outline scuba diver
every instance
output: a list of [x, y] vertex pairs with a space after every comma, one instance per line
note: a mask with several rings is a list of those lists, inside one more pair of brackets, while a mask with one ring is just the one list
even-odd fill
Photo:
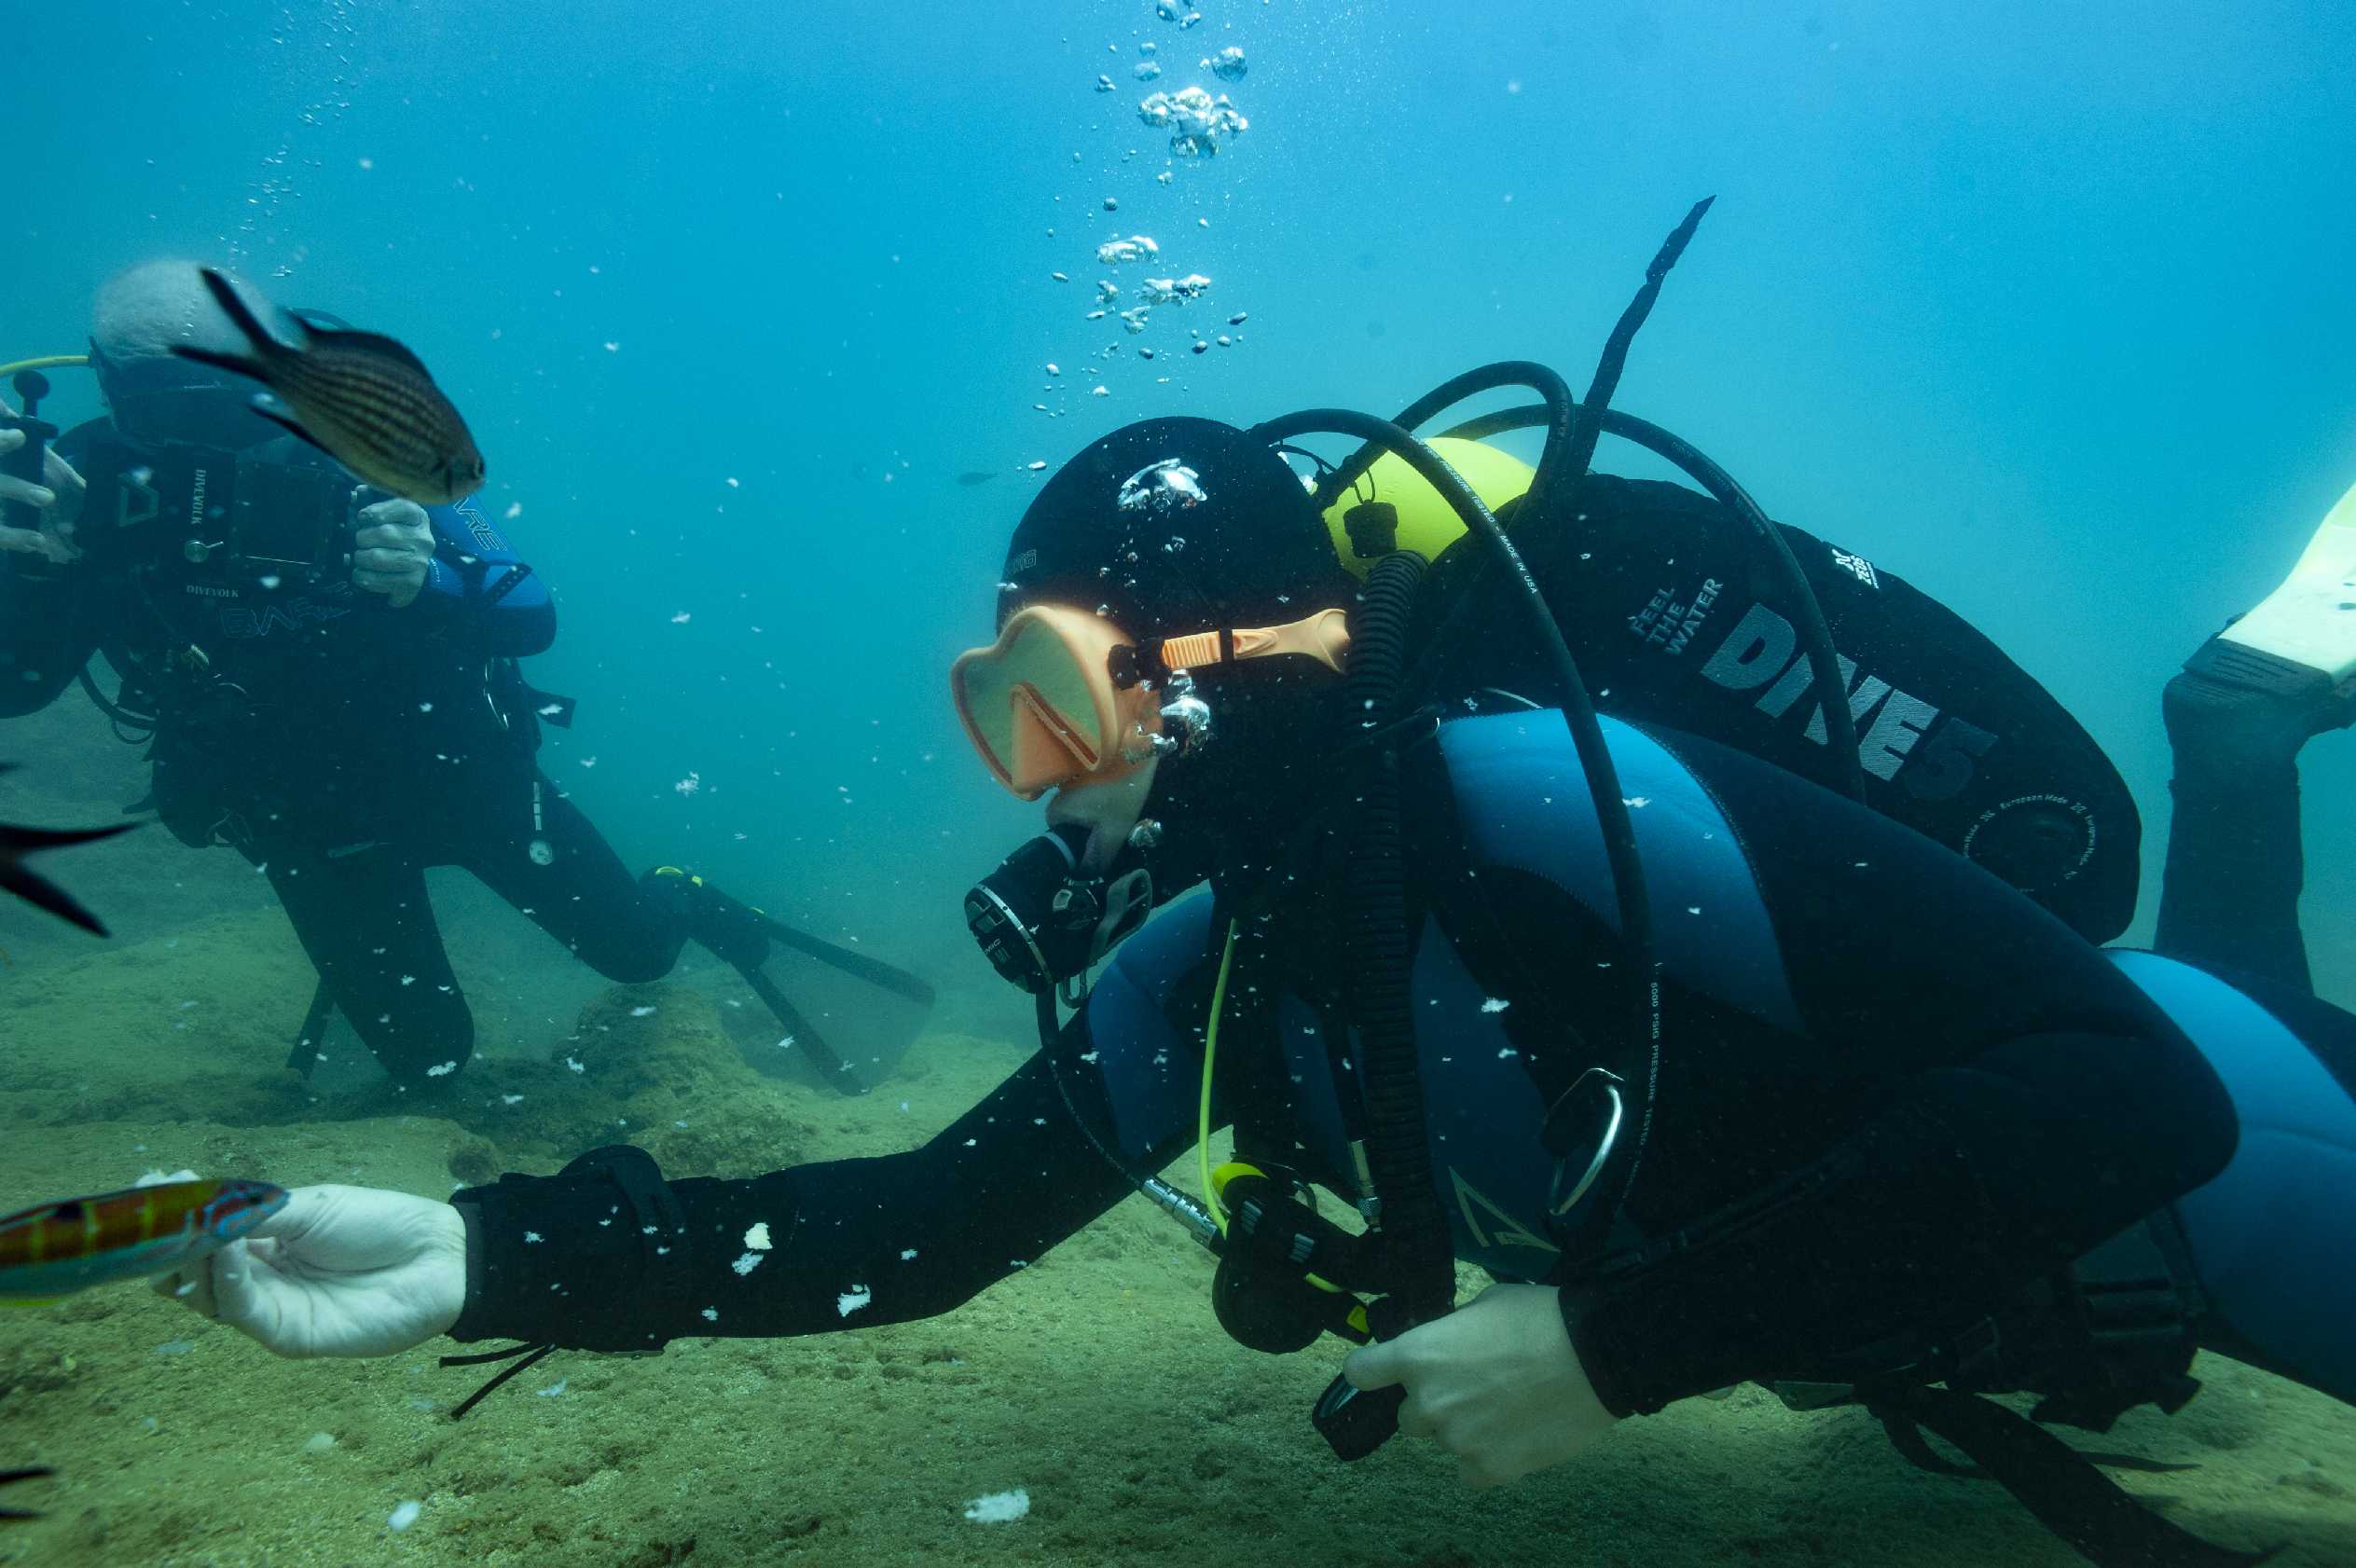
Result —
[[[189, 263], [159, 260], [122, 273], [96, 296], [90, 357], [109, 413], [64, 433], [37, 417], [45, 362], [11, 366], [25, 412], [0, 419], [0, 718], [35, 712], [77, 681], [126, 740], [149, 743], [153, 809], [186, 845], [230, 845], [267, 875], [320, 980], [288, 1064], [308, 1075], [331, 1011], [339, 1011], [404, 1091], [450, 1079], [472, 1056], [475, 1028], [426, 894], [427, 867], [462, 865], [607, 979], [641, 983], [668, 974], [690, 935], [738, 970], [814, 1057], [831, 1052], [827, 1036], [785, 997], [770, 961], [786, 951], [847, 970], [909, 1005], [877, 1008], [902, 1044], [930, 997], [923, 981], [785, 927], [676, 867], [632, 877], [600, 833], [535, 763], [541, 722], [569, 723], [572, 702], [530, 689], [517, 661], [547, 649], [556, 634], [552, 596], [473, 496], [432, 508], [361, 486], [331, 458], [266, 418], [251, 380], [174, 351], [223, 353], [251, 347]], [[881, 1031], [861, 1037], [858, 1066], [871, 1069], [889, 1052]], [[100, 651], [122, 680], [107, 698], [88, 668]], [[338, 325], [321, 312], [292, 312], [281, 326]], [[847, 1093], [862, 1082], [853, 1070], [829, 1076]]]
[[[1191, 417], [1133, 423], [1082, 450], [1040, 490], [1010, 541], [992, 642], [956, 662], [954, 707], [985, 766], [1048, 819], [968, 896], [966, 915], [991, 963], [1037, 1000], [1040, 1052], [921, 1149], [730, 1179], [668, 1178], [631, 1147], [433, 1200], [345, 1186], [304, 1189], [250, 1241], [158, 1286], [286, 1355], [386, 1355], [436, 1336], [518, 1343], [449, 1362], [508, 1364], [475, 1397], [556, 1348], [648, 1353], [682, 1337], [803, 1335], [945, 1313], [1141, 1191], [1213, 1252], [1212, 1310], [1245, 1346], [1300, 1353], [1330, 1333], [1357, 1347], [1310, 1418], [1342, 1459], [1362, 1458], [1397, 1432], [1440, 1442], [1477, 1486], [1567, 1460], [1623, 1419], [1753, 1380], [1801, 1408], [1862, 1404], [1917, 1462], [1949, 1467], [1922, 1434], [1945, 1437], [2098, 1564], [2250, 1562], [2142, 1509], [2043, 1427], [1978, 1395], [2033, 1390], [2037, 1419], [2100, 1430], [2140, 1403], [2180, 1409], [2204, 1346], [2355, 1401], [2356, 1028], [2307, 993], [2280, 836], [2296, 833], [2294, 755], [2309, 735], [2349, 723], [2356, 638], [2312, 614], [2313, 585], [2356, 571], [2356, 497], [2345, 503], [2285, 592], [2202, 649], [2168, 693], [2180, 810], [2162, 928], [2173, 956], [2101, 950], [2131, 915], [2138, 828], [2122, 782], [2066, 713], [1985, 639], [1886, 569], [1774, 522], [1699, 451], [1608, 406], [1621, 358], [1692, 220], [1657, 262], [1583, 403], [1541, 365], [1495, 364], [1442, 386], [1392, 420], [1326, 407], [1242, 429]], [[1605, 432], [1668, 455], [1702, 489], [1588, 473]], [[1466, 396], [1515, 386], [1541, 398], [1422, 441], [1413, 431]], [[1482, 438], [1536, 422], [1549, 433], [1534, 470]], [[1320, 432], [1364, 444], [1337, 466], [1296, 445]], [[1459, 1259], [1500, 1282], [1459, 1305]], [[1156, 1175], [1192, 1146], [1194, 1193]]]

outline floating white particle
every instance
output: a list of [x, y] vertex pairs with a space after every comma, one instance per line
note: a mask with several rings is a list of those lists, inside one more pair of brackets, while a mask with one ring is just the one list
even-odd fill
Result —
[[1026, 471], [1035, 473], [1042, 471], [1049, 466], [1045, 461], [1035, 461], [1026, 465]]
[[1092, 395], [1099, 397], [1105, 397], [1109, 395], [1109, 386], [1103, 384], [1099, 384], [1092, 389]]
[[670, 617], [670, 624], [677, 625], [688, 624], [691, 619], [691, 612], [681, 611]]
[[503, 1094], [501, 1098], [503, 1104], [510, 1107], [522, 1103], [525, 1097], [521, 1094]]
[[404, 1501], [397, 1505], [388, 1518], [387, 1524], [390, 1529], [396, 1532], [406, 1531], [416, 1521], [421, 1511], [421, 1503], [415, 1501]]
[[1506, 998], [1490, 997], [1483, 1000], [1481, 1006], [1481, 1011], [1485, 1014], [1500, 1013], [1508, 1009], [1511, 1003]]
[[654, 1014], [658, 1011], [655, 1005], [641, 1005], [631, 1009], [628, 1016], [635, 1018], [646, 1017]]
[[1012, 1491], [982, 1496], [969, 1502], [964, 1510], [964, 1517], [971, 1521], [981, 1523], [1013, 1522], [1026, 1517], [1031, 1506], [1026, 1489], [1018, 1488]]
[[578, 760], [579, 765], [586, 769], [594, 768], [598, 763], [599, 759], [595, 756], [589, 756]]
[[537, 1231], [527, 1230], [524, 1233], [524, 1241], [528, 1244], [538, 1244], [544, 1241], [544, 1237]]
[[572, 1071], [577, 1074], [586, 1072], [585, 1065], [572, 1056], [567, 1055], [564, 1059], [565, 1066]]
[[520, 516], [523, 510], [519, 502], [510, 503], [503, 515], [504, 520], [513, 520]]
[[740, 1276], [749, 1275], [765, 1259], [765, 1254], [755, 1251], [749, 1251], [741, 1254], [732, 1262], [731, 1266], [735, 1272]]
[[776, 1044], [776, 1049], [784, 1050], [792, 1048], [796, 1040], [796, 1037], [790, 1034], [781, 1038]]
[[617, 340], [605, 340], [602, 345], [603, 349], [609, 352], [617, 352], [620, 346]]
[[1638, 796], [1623, 797], [1622, 804], [1632, 808], [1643, 808], [1650, 804], [1649, 797]]
[[769, 1229], [765, 1221], [757, 1221], [744, 1233], [743, 1244], [747, 1248], [756, 1251], [766, 1251], [771, 1249], [773, 1245]]
[[431, 1066], [427, 1070], [427, 1077], [438, 1077], [450, 1075], [457, 1070], [458, 1065], [454, 1059]]
[[1688, 914], [1694, 915], [1698, 915], [1702, 913], [1701, 906], [1688, 906]]
[[913, 1261], [917, 1256], [917, 1249], [912, 1248], [902, 1249], [900, 1255], [902, 1261]]
[[708, 1306], [701, 1310], [700, 1315], [708, 1321], [716, 1322], [720, 1318], [715, 1307]]
[[838, 1314], [847, 1317], [871, 1304], [873, 1292], [865, 1286], [854, 1286], [851, 1290], [838, 1294], [837, 1302]]
[[535, 1391], [536, 1396], [548, 1397], [559, 1396], [565, 1393], [569, 1382], [569, 1379], [560, 1379], [555, 1383]]
[[337, 1438], [331, 1434], [324, 1431], [315, 1433], [309, 1437], [303, 1446], [304, 1451], [315, 1453], [327, 1451], [337, 1447]]

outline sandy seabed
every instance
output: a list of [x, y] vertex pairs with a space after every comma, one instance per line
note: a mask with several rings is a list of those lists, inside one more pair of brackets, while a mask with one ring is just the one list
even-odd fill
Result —
[[[436, 1346], [375, 1363], [287, 1363], [136, 1286], [0, 1314], [0, 1468], [47, 1464], [58, 1478], [11, 1488], [0, 1505], [44, 1510], [40, 1522], [0, 1525], [0, 1562], [55, 1568], [272, 1568], [470, 1564], [484, 1568], [1278, 1561], [1291, 1568], [1347, 1565], [2069, 1565], [2080, 1561], [1995, 1488], [1913, 1471], [1860, 1411], [1794, 1415], [1755, 1387], [1625, 1424], [1580, 1463], [1495, 1492], [1467, 1491], [1436, 1450], [1402, 1442], [1355, 1466], [1335, 1464], [1305, 1423], [1307, 1408], [1339, 1364], [1339, 1346], [1276, 1360], [1234, 1347], [1207, 1310], [1208, 1259], [1172, 1224], [1136, 1202], [947, 1318], [794, 1341], [679, 1342], [656, 1359], [558, 1353], [454, 1424], [448, 1414], [482, 1374], [435, 1367]], [[575, 1023], [482, 1004], [499, 986], [473, 974], [485, 1051], [437, 1103], [393, 1094], [357, 1060], [305, 1086], [281, 1065], [310, 979], [276, 914], [241, 908], [163, 938], [44, 955], [0, 977], [0, 1208], [125, 1185], [147, 1168], [385, 1186], [437, 1196], [505, 1169], [548, 1171], [583, 1148], [630, 1138], [678, 1175], [745, 1176], [789, 1162], [914, 1148], [1022, 1059], [1021, 1044], [942, 1033], [919, 1040], [896, 1078], [858, 1100], [751, 1071], [726, 1028], [731, 995], [711, 976], [594, 993]], [[2233, 1363], [2205, 1359], [2206, 1391], [2175, 1419], [2141, 1411], [2104, 1443], [2199, 1467], [2126, 1482], [2192, 1529], [2240, 1547], [2290, 1541], [2281, 1568], [2356, 1562], [2356, 1411]], [[1021, 1487], [1031, 1506], [1019, 1521], [970, 1523], [969, 1502]], [[406, 1530], [387, 1523], [403, 1502], [421, 1505]]]

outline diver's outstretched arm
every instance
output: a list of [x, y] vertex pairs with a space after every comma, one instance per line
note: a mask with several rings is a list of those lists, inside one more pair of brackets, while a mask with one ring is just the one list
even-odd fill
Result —
[[439, 1203], [402, 1193], [343, 1187], [299, 1189], [260, 1242], [235, 1244], [158, 1287], [289, 1357], [394, 1355], [446, 1332], [461, 1340], [507, 1339], [599, 1351], [654, 1351], [674, 1338], [797, 1335], [943, 1314], [1026, 1264], [1112, 1206], [1131, 1188], [1094, 1149], [1041, 1058], [1035, 1058], [925, 1147], [895, 1156], [810, 1163], [747, 1180], [694, 1178], [667, 1183], [642, 1149], [601, 1148], [552, 1177], [509, 1176]]

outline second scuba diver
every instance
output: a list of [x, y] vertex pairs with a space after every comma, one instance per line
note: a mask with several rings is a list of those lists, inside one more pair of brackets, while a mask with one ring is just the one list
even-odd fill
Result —
[[[976, 752], [1002, 785], [1048, 804], [1048, 828], [973, 890], [966, 915], [994, 965], [1038, 997], [1040, 1052], [921, 1149], [733, 1179], [669, 1178], [626, 1147], [434, 1201], [358, 1188], [317, 1187], [194, 1274], [191, 1304], [289, 1355], [382, 1355], [434, 1338], [517, 1341], [511, 1369], [557, 1348], [646, 1353], [682, 1337], [805, 1335], [945, 1313], [1142, 1190], [1218, 1254], [1212, 1306], [1243, 1344], [1294, 1353], [1330, 1332], [1358, 1345], [1313, 1419], [1345, 1459], [1399, 1431], [1442, 1443], [1475, 1485], [1501, 1482], [1577, 1454], [1619, 1420], [1749, 1380], [1801, 1406], [1864, 1403], [1922, 1460], [1925, 1427], [1958, 1444], [2096, 1562], [2246, 1562], [2106, 1493], [2042, 1432], [1975, 1393], [2034, 1390], [2038, 1418], [2101, 1429], [2136, 1404], [2183, 1405], [2202, 1347], [2356, 1400], [2355, 1020], [2308, 995], [2280, 846], [2296, 845], [2295, 752], [2312, 733], [2347, 723], [2356, 646], [2273, 601], [2202, 650], [2168, 693], [2179, 801], [2161, 928], [2170, 956], [2101, 950], [2131, 913], [2137, 828], [2124, 786], [2068, 716], [1983, 638], [1887, 571], [1778, 524], [1691, 447], [1526, 364], [1461, 377], [1391, 421], [1325, 408], [1242, 430], [1193, 418], [1136, 423], [1088, 447], [1044, 485], [1011, 540], [992, 642], [958, 661], [952, 695]], [[1668, 454], [1710, 493], [1586, 473], [1604, 430]], [[1424, 444], [1409, 432], [1463, 395], [1534, 386], [1545, 401]], [[1309, 486], [1287, 458], [1312, 431], [1369, 444]], [[1530, 421], [1550, 428], [1535, 473], [1474, 437]], [[2335, 580], [2356, 566], [2356, 499], [2318, 541]], [[1155, 1176], [1192, 1144], [1201, 1154], [1199, 1196]], [[1501, 1282], [1459, 1307], [1457, 1260]], [[760, 1269], [732, 1267], [757, 1225], [775, 1240]], [[1236, 1153], [1213, 1171], [1207, 1141], [1226, 1126]]]
[[[870, 1070], [902, 1043], [930, 995], [921, 980], [789, 928], [675, 867], [636, 877], [535, 760], [542, 722], [570, 722], [572, 703], [530, 689], [517, 664], [554, 641], [552, 595], [473, 496], [434, 507], [361, 488], [331, 458], [256, 414], [254, 382], [172, 351], [248, 347], [191, 263], [160, 261], [131, 269], [105, 285], [95, 303], [90, 358], [110, 414], [64, 433], [49, 451], [28, 444], [55, 428], [10, 416], [0, 427], [0, 717], [36, 711], [78, 680], [127, 740], [148, 742], [155, 809], [185, 844], [231, 846], [266, 873], [320, 980], [289, 1064], [309, 1074], [330, 1008], [340, 1011], [399, 1086], [446, 1083], [472, 1056], [475, 1028], [426, 892], [429, 866], [462, 865], [603, 976], [625, 983], [662, 978], [691, 935], [740, 971], [809, 1057], [844, 1048]], [[874, 1031], [817, 1025], [787, 998], [772, 970], [790, 955], [851, 972], [911, 1003], [858, 1010], [890, 1025]], [[96, 651], [124, 678], [110, 700], [85, 671]], [[862, 1081], [855, 1070], [825, 1075], [848, 1092]]]

